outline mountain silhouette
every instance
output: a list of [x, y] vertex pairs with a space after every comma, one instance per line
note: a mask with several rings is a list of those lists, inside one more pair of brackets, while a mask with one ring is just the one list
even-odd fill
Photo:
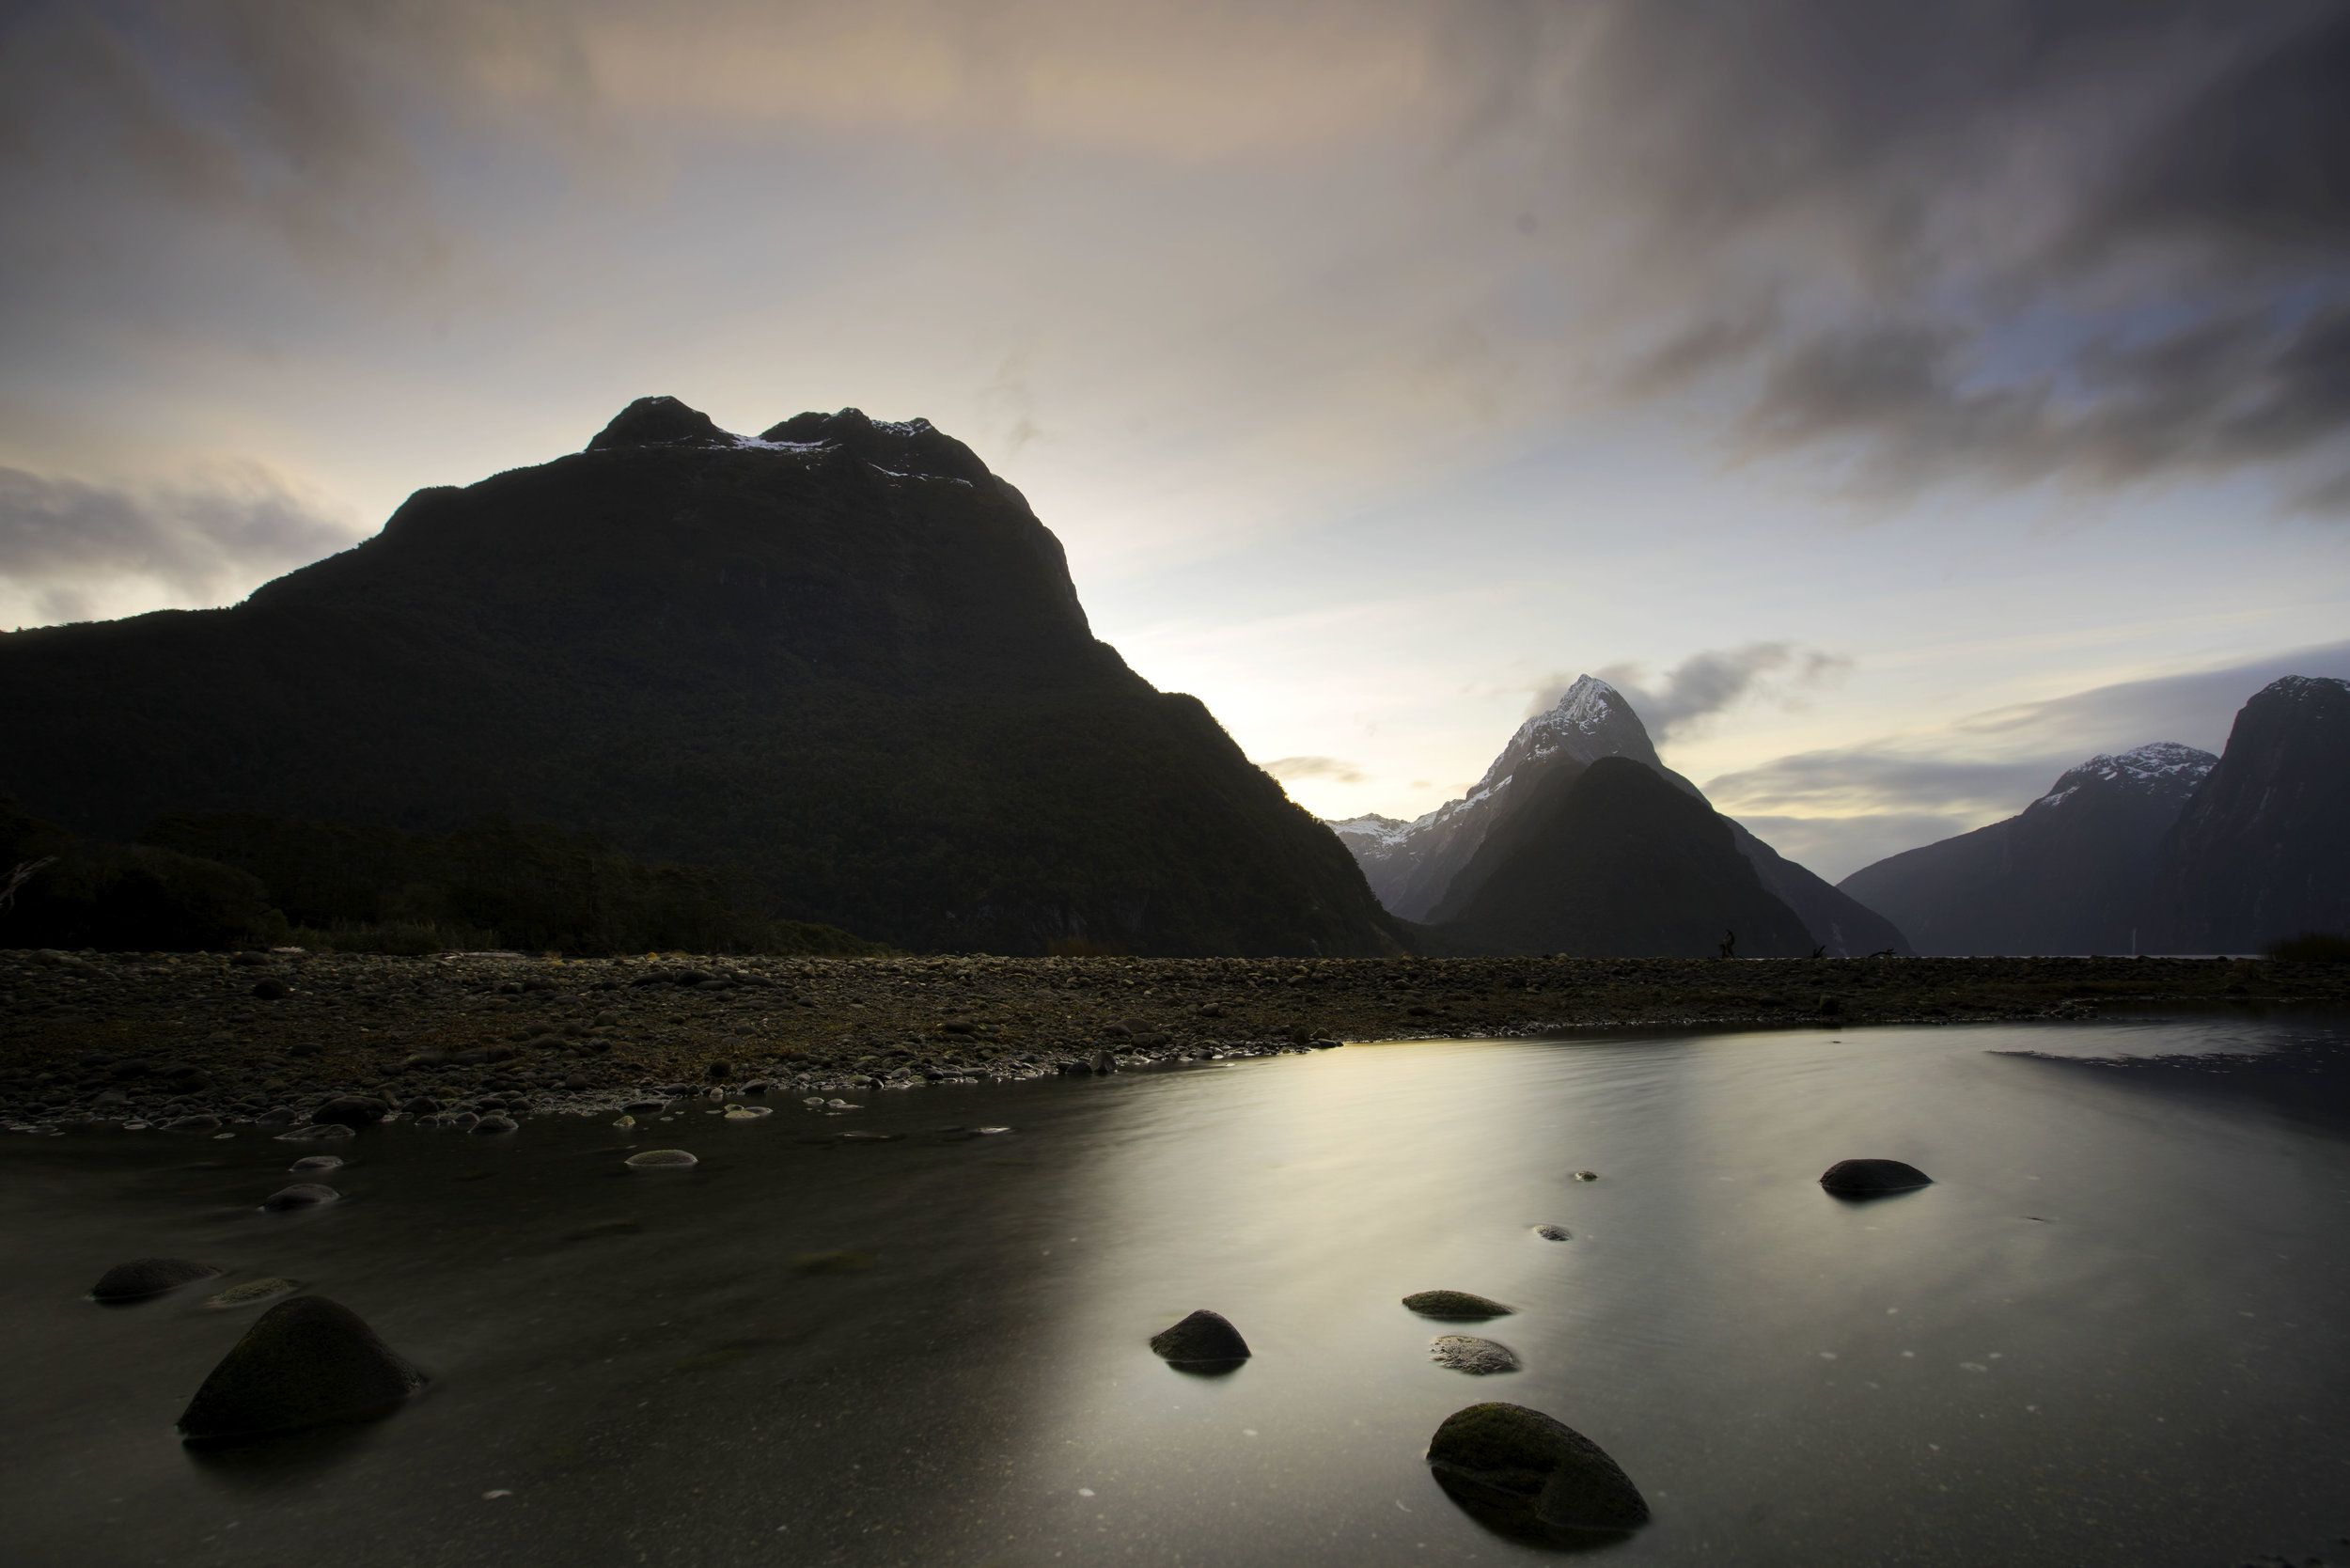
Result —
[[1246, 759], [1196, 698], [1156, 691], [1091, 634], [1058, 541], [1013, 488], [926, 421], [875, 422], [854, 409], [796, 416], [748, 439], [671, 398], [633, 402], [582, 451], [468, 485], [418, 490], [367, 542], [265, 585], [238, 606], [0, 635], [0, 782], [29, 812], [96, 839], [133, 839], [164, 812], [230, 812], [445, 832], [494, 814], [585, 833], [627, 854], [748, 872], [782, 917], [822, 922], [914, 949], [1360, 955], [1400, 951], [1396, 931], [1342, 846]]

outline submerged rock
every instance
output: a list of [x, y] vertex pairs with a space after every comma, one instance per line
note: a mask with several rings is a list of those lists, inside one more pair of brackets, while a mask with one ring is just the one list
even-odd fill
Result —
[[290, 1173], [303, 1174], [322, 1172], [340, 1168], [346, 1163], [341, 1156], [333, 1154], [314, 1154], [297, 1159], [289, 1168]]
[[1867, 1197], [1910, 1190], [1931, 1184], [1933, 1179], [1906, 1163], [1888, 1159], [1866, 1158], [1840, 1160], [1818, 1180], [1830, 1194], [1841, 1197]]
[[216, 1294], [209, 1298], [203, 1305], [215, 1309], [234, 1309], [258, 1305], [301, 1289], [301, 1281], [287, 1278], [272, 1277], [244, 1282]]
[[92, 1289], [91, 1297], [102, 1304], [118, 1304], [149, 1299], [195, 1281], [218, 1276], [224, 1270], [194, 1260], [168, 1258], [146, 1258], [110, 1267]]
[[367, 1417], [397, 1406], [424, 1384], [424, 1374], [388, 1347], [356, 1313], [321, 1296], [295, 1296], [270, 1307], [212, 1371], [178, 1421], [187, 1441], [225, 1441]]
[[1591, 1440], [1542, 1412], [1511, 1403], [1488, 1403], [1465, 1407], [1444, 1421], [1432, 1440], [1427, 1456], [1435, 1479], [1456, 1503], [1498, 1529], [1540, 1537], [1555, 1531], [1626, 1531], [1648, 1522], [1646, 1502], [1620, 1466]]
[[341, 1195], [334, 1188], [319, 1184], [295, 1184], [280, 1190], [264, 1200], [260, 1207], [265, 1210], [280, 1212], [324, 1205], [338, 1201]]
[[1466, 1321], [1486, 1319], [1513, 1314], [1515, 1309], [1470, 1293], [1447, 1290], [1421, 1292], [1402, 1299], [1402, 1305], [1416, 1313], [1434, 1318]]
[[340, 1123], [314, 1123], [297, 1127], [276, 1136], [277, 1141], [309, 1142], [334, 1141], [356, 1136], [352, 1127]]
[[1153, 1352], [1172, 1363], [1223, 1365], [1235, 1364], [1251, 1356], [1251, 1351], [1235, 1327], [1220, 1314], [1205, 1309], [1196, 1310], [1149, 1341]]
[[1534, 1233], [1544, 1241], [1564, 1242], [1572, 1239], [1571, 1233], [1566, 1228], [1557, 1225], [1546, 1224], [1534, 1227]]
[[1431, 1357], [1439, 1365], [1475, 1376], [1520, 1371], [1521, 1361], [1510, 1347], [1489, 1340], [1467, 1335], [1445, 1335], [1431, 1341]]
[[647, 1150], [628, 1157], [624, 1163], [630, 1168], [641, 1170], [684, 1169], [697, 1165], [697, 1157], [684, 1150]]
[[517, 1130], [518, 1124], [510, 1118], [502, 1114], [490, 1114], [482, 1117], [468, 1129], [469, 1134], [476, 1136], [490, 1136], [511, 1133]]
[[211, 1133], [218, 1131], [222, 1124], [221, 1118], [209, 1114], [192, 1114], [179, 1118], [164, 1124], [164, 1130], [175, 1133]]

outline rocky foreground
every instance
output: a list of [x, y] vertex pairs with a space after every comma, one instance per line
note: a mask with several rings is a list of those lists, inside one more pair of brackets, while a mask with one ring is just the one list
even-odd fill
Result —
[[1867, 1025], [2085, 1017], [2114, 1005], [2350, 1001], [2350, 966], [2223, 960], [2060, 958], [1722, 961], [1563, 959], [1336, 960], [916, 957], [879, 959], [552, 959], [518, 955], [110, 954], [0, 951], [0, 1123], [28, 1132], [91, 1119], [203, 1130], [205, 1119], [301, 1125], [392, 1114], [479, 1125], [517, 1114], [618, 1111], [637, 1101], [684, 1092], [830, 1094], [1306, 1050], [1346, 1042], [1512, 1034], [1625, 1025]]

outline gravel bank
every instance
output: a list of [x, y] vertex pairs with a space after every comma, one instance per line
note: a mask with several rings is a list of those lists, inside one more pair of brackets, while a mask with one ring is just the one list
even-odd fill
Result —
[[371, 1095], [409, 1116], [616, 1113], [633, 1102], [692, 1091], [802, 1096], [1272, 1054], [1340, 1042], [1505, 1034], [1633, 1024], [1878, 1024], [2092, 1016], [2104, 1005], [2350, 1001], [2350, 967], [2210, 959], [1911, 959], [1741, 962], [1566, 959], [1354, 960], [893, 958], [559, 960], [521, 955], [77, 954], [0, 951], [0, 1124], [32, 1132], [84, 1119], [163, 1125], [192, 1117], [304, 1125], [335, 1096]]

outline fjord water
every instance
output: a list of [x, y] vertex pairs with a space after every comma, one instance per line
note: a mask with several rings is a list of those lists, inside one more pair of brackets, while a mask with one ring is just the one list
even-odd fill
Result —
[[[2173, 1021], [1413, 1043], [1072, 1081], [873, 1095], [866, 1110], [730, 1123], [695, 1105], [633, 1130], [546, 1118], [504, 1139], [392, 1125], [343, 1145], [342, 1204], [294, 1215], [258, 1211], [302, 1149], [248, 1131], [224, 1142], [95, 1131], [0, 1142], [10, 1393], [0, 1450], [7, 1558], [24, 1564], [1277, 1563], [1531, 1562], [1553, 1554], [1486, 1532], [1436, 1489], [1420, 1456], [1446, 1414], [1490, 1398], [1544, 1409], [1604, 1445], [1647, 1494], [1654, 1522], [1593, 1552], [1622, 1564], [2224, 1564], [2264, 1552], [2311, 1555], [2350, 1531], [2350, 1137], [2318, 1097], [2195, 1090], [2197, 1077], [2026, 1057], [2256, 1053], [2337, 1035], [2330, 1022]], [[238, 1279], [285, 1274], [356, 1309], [434, 1382], [390, 1419], [207, 1454], [182, 1449], [170, 1423], [253, 1313], [206, 1309], [207, 1285], [137, 1308], [100, 1309], [82, 1295], [109, 1264], [152, 1253], [216, 1259]], [[1188, 1376], [1152, 1356], [1147, 1338], [1198, 1306], [1224, 1312], [1256, 1353], [1230, 1376]], [[1847, 1155], [1907, 1159], [1937, 1184], [1864, 1204], [1825, 1196], [1818, 1173]], [[1428, 1341], [1461, 1330], [1512, 1346], [1523, 1372], [1476, 1379], [1431, 1364]], [[1519, 1309], [1480, 1327], [1418, 1320], [1398, 1298], [1435, 1287], [1479, 1292]], [[671, 1146], [701, 1156], [689, 1174], [625, 1173], [629, 1150]], [[850, 1128], [907, 1134], [899, 1142], [803, 1143]]]

